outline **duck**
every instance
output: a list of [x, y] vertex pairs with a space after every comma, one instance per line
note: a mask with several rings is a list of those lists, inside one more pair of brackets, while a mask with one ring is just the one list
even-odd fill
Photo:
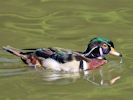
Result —
[[99, 68], [105, 64], [107, 63], [107, 61], [105, 57], [105, 55], [109, 54], [114, 55], [120, 57], [122, 57], [122, 54], [116, 51], [114, 47], [114, 45], [112, 41], [106, 38], [100, 37], [95, 37], [89, 41], [89, 43], [85, 51], [81, 52], [77, 51], [73, 51], [69, 49], [67, 49], [56, 47], [45, 48], [25, 49], [22, 50], [32, 50], [30, 51], [24, 51], [8, 46], [3, 47], [4, 50], [8, 52], [21, 58], [22, 61], [29, 66], [31, 66], [35, 68], [39, 68], [48, 69], [55, 71], [61, 71], [71, 73], [83, 72], [85, 74], [83, 75], [88, 75], [90, 70], [93, 70]]

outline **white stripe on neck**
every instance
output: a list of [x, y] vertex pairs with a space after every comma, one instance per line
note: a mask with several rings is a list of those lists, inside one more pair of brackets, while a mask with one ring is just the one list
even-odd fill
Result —
[[100, 56], [103, 56], [103, 52], [101, 47], [99, 48], [100, 54]]

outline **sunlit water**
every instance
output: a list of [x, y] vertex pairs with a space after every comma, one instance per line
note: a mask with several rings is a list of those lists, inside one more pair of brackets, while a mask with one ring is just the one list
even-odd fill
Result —
[[[98, 86], [87, 80], [83, 75], [83, 73], [68, 73], [48, 71], [36, 70], [35, 69], [26, 67], [18, 58], [11, 55], [7, 53], [0, 49], [0, 100], [82, 100], [95, 100], [99, 99], [104, 100], [132, 100], [133, 98], [132, 94], [133, 88], [133, 78], [132, 74], [133, 68], [133, 28], [133, 0], [68, 0], [26, 0], [28, 1], [20, 0], [0, 0], [0, 47], [10, 45], [20, 49], [24, 48], [45, 47], [51, 47], [55, 46], [64, 48], [68, 48], [74, 50], [83, 51], [86, 47], [90, 39], [99, 36], [107, 37], [113, 41], [117, 50], [123, 54], [123, 62], [124, 63], [120, 64], [120, 59], [116, 57], [107, 56], [109, 63], [103, 66], [104, 84], [103, 86]], [[96, 70], [90, 73], [90, 80], [99, 83], [100, 81], [99, 70]], [[122, 77], [114, 84], [110, 86], [109, 82], [111, 79], [118, 76]]]

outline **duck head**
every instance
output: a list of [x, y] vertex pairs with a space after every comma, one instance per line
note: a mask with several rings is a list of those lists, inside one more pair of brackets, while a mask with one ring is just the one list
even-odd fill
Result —
[[89, 58], [97, 58], [104, 57], [104, 55], [110, 54], [115, 56], [122, 57], [122, 54], [116, 51], [114, 47], [114, 45], [112, 41], [108, 39], [100, 37], [95, 37], [97, 38], [93, 38], [92, 41], [91, 39], [86, 50], [84, 51], [86, 52], [83, 52], [84, 55]]

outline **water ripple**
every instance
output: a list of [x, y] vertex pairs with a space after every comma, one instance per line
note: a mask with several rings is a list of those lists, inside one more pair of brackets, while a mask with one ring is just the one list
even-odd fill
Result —
[[25, 68], [17, 68], [15, 69], [0, 69], [0, 77], [6, 77], [11, 76], [22, 75], [30, 72]]
[[15, 63], [19, 61], [18, 59], [14, 59], [4, 58], [0, 57], [0, 62], [11, 63], [15, 62]]
[[53, 84], [54, 81], [54, 84], [69, 84], [76, 81], [76, 80], [80, 78], [80, 73], [68, 73], [58, 72], [48, 71], [45, 71], [41, 72], [42, 77], [46, 84], [46, 82], [49, 84]]

